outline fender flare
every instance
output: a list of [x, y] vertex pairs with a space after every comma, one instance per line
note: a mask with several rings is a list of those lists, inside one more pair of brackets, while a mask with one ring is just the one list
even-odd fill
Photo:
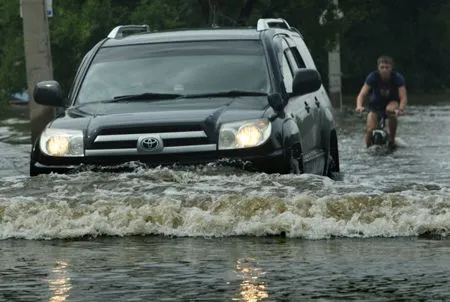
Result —
[[[284, 151], [284, 161], [287, 165], [286, 168], [286, 172], [291, 173], [303, 173], [304, 171], [303, 153], [302, 148], [301, 134], [297, 124], [291, 117], [283, 123], [282, 128], [282, 143]], [[293, 156], [296, 160], [294, 162], [292, 159]]]
[[340, 172], [340, 171], [339, 150], [337, 132], [335, 128], [331, 128], [327, 133], [329, 134], [326, 136], [327, 142], [327, 153], [332, 159], [334, 163], [334, 172]]
[[285, 148], [294, 146], [299, 144], [301, 147], [301, 134], [300, 130], [295, 122], [292, 118], [288, 118], [290, 119], [285, 120], [282, 126], [282, 144]]
[[322, 140], [322, 145], [324, 146], [325, 150], [329, 156], [331, 156], [334, 162], [335, 170], [334, 172], [340, 172], [339, 154], [339, 150], [337, 133], [336, 126], [334, 122], [333, 114], [329, 108], [325, 107], [322, 118], [326, 120], [324, 124], [321, 132]]

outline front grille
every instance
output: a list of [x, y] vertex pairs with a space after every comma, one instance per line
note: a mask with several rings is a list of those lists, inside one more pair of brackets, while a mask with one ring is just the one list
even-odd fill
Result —
[[126, 141], [120, 141], [100, 142], [94, 143], [91, 149], [121, 149], [132, 148], [136, 148], [137, 144], [137, 140], [130, 140]]
[[167, 147], [181, 146], [196, 145], [208, 144], [209, 142], [207, 138], [199, 137], [197, 138], [188, 138], [168, 139], [163, 139], [164, 146]]
[[[188, 138], [166, 139], [162, 139], [164, 147], [172, 147], [187, 146], [198, 145], [209, 144], [208, 138], [199, 137], [197, 138]], [[133, 140], [115, 141], [109, 141], [95, 142], [91, 149], [117, 149], [132, 148], [136, 148], [138, 140], [134, 139]]]
[[[160, 154], [175, 154], [217, 151], [217, 146], [207, 136], [204, 130], [198, 125], [185, 125], [183, 126], [174, 126], [140, 127], [136, 127], [124, 129], [114, 128], [116, 129], [102, 129], [91, 144], [86, 150], [86, 156], [116, 156]], [[143, 139], [152, 139], [155, 138], [163, 145], [162, 149], [158, 148], [154, 151], [142, 148], [141, 143]]]
[[98, 134], [98, 136], [103, 135], [113, 135], [134, 134], [153, 133], [180, 132], [203, 131], [202, 125], [195, 124], [190, 125], [166, 125], [144, 126], [135, 127], [137, 126], [128, 127], [112, 128], [101, 129]]

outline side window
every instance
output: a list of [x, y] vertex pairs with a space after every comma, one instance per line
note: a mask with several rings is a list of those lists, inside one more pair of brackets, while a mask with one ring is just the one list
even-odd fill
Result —
[[297, 68], [306, 68], [306, 65], [299, 52], [297, 48], [298, 47], [291, 47], [290, 50], [294, 58], [297, 65]]
[[[298, 54], [300, 59], [302, 59], [304, 65], [308, 68], [316, 69], [315, 63], [307, 46], [301, 37], [297, 36], [292, 36], [292, 40], [295, 42], [297, 54]], [[297, 55], [293, 52], [295, 57]]]
[[[293, 76], [299, 68], [303, 68], [304, 64], [302, 59], [296, 58], [292, 51], [294, 49], [298, 52], [295, 48], [295, 46], [290, 46], [287, 40], [290, 38], [280, 35], [274, 37], [275, 46], [277, 45], [278, 60], [279, 62], [284, 86], [287, 93], [292, 93]], [[295, 44], [291, 41], [290, 41], [291, 45]]]
[[281, 65], [282, 71], [283, 79], [286, 92], [291, 93], [292, 91], [293, 77], [293, 73], [290, 65], [289, 64], [287, 56], [287, 52], [285, 51], [283, 54], [282, 59], [282, 63], [281, 61], [282, 67]]
[[281, 48], [279, 51], [279, 61], [281, 65], [281, 71], [283, 79], [283, 82], [287, 93], [291, 93], [292, 91], [293, 76], [295, 69], [292, 63], [292, 54], [290, 53], [289, 46], [286, 40], [282, 36], [278, 36], [274, 39], [279, 39], [279, 41]]

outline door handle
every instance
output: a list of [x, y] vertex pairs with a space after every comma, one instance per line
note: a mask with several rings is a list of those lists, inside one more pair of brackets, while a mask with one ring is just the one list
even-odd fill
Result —
[[318, 108], [320, 108], [320, 103], [318, 99], [317, 98], [316, 96], [315, 98], [315, 103]]

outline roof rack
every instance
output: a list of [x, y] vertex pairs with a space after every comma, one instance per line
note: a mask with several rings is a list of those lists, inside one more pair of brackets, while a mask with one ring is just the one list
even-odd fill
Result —
[[291, 26], [291, 31], [293, 31], [299, 34], [302, 39], [304, 39], [303, 34], [296, 28]]
[[145, 25], [120, 25], [116, 27], [109, 33], [107, 37], [113, 39], [123, 38], [124, 37], [123, 33], [128, 31], [143, 32], [149, 32], [150, 30], [149, 26], [144, 24]]
[[257, 25], [257, 30], [260, 31], [266, 30], [272, 28], [276, 28], [285, 29], [294, 32], [298, 33], [302, 38], [303, 40], [303, 37], [299, 30], [294, 27], [290, 26], [288, 22], [284, 19], [280, 18], [263, 18], [258, 20]]
[[290, 30], [290, 26], [287, 21], [281, 18], [267, 18], [263, 19], [259, 19], [257, 23], [257, 30], [259, 31], [266, 30], [272, 28], [280, 28]]

